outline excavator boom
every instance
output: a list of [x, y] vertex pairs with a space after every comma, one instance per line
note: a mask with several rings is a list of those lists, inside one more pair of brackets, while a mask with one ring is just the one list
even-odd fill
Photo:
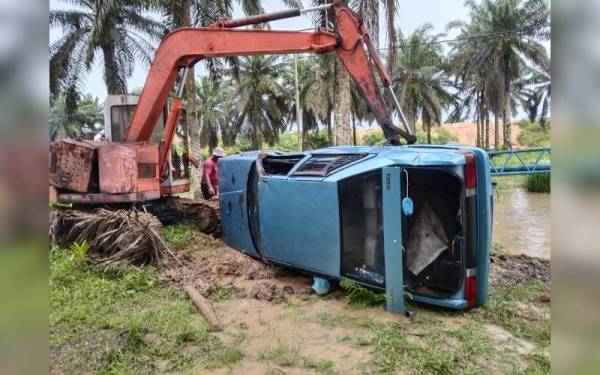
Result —
[[[306, 10], [294, 9], [235, 20], [221, 20], [208, 27], [200, 28], [184, 28], [176, 30], [163, 39], [158, 48], [134, 115], [124, 137], [125, 142], [148, 141], [166, 103], [181, 69], [191, 67], [201, 59], [218, 57], [275, 54], [306, 53], [310, 52], [319, 54], [335, 52], [357, 85], [390, 144], [400, 144], [399, 136], [404, 137], [410, 145], [417, 140], [405, 122], [406, 131], [394, 126], [385, 105], [370, 64], [374, 64], [384, 86], [390, 87], [390, 80], [382, 66], [370, 41], [365, 28], [358, 16], [337, 0], [332, 6], [336, 20], [335, 33], [324, 30], [316, 30], [311, 32], [244, 29], [233, 29], [237, 27], [297, 16]], [[163, 137], [161, 148], [169, 148], [171, 139]], [[325, 7], [317, 7], [310, 10], [317, 10]]]

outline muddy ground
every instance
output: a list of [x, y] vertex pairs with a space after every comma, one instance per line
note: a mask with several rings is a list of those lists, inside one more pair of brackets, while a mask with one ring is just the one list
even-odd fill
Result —
[[417, 313], [413, 318], [388, 314], [383, 307], [360, 308], [347, 305], [344, 291], [336, 287], [327, 296], [316, 296], [310, 289], [312, 278], [278, 267], [261, 263], [226, 246], [221, 241], [196, 232], [189, 247], [178, 252], [179, 263], [172, 262], [160, 271], [159, 279], [180, 287], [191, 284], [212, 301], [225, 327], [224, 331], [217, 334], [226, 344], [236, 346], [244, 355], [234, 366], [213, 370], [217, 373], [263, 374], [268, 373], [433, 373], [476, 372], [507, 373], [522, 372], [545, 373], [549, 368], [550, 273], [548, 261], [524, 256], [493, 255], [491, 259], [490, 280], [490, 299], [484, 308], [463, 312], [444, 311], [421, 305], [409, 304]]

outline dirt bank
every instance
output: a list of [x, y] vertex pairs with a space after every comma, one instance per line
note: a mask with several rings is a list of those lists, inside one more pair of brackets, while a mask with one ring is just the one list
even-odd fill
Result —
[[310, 294], [311, 278], [304, 276], [283, 268], [263, 263], [230, 248], [220, 241], [200, 233], [196, 233], [191, 246], [187, 249], [178, 253], [179, 263], [172, 262], [160, 272], [160, 279], [180, 285], [192, 284], [206, 297], [212, 297], [218, 300], [226, 297], [247, 298], [269, 301], [279, 302], [292, 295], [304, 298]]
[[[225, 328], [218, 336], [225, 344], [241, 348], [244, 357], [232, 367], [217, 369], [215, 373], [245, 373], [249, 374], [282, 373], [296, 374], [313, 373], [410, 373], [418, 369], [418, 373], [486, 372], [505, 373], [532, 370], [545, 372], [549, 343], [549, 262], [525, 256], [492, 255], [490, 272], [490, 300], [486, 307], [465, 312], [446, 312], [420, 305], [409, 304], [418, 312], [413, 319], [387, 313], [383, 307], [359, 308], [347, 305], [344, 292], [336, 288], [326, 296], [317, 296], [309, 289], [313, 278], [278, 267], [265, 264], [229, 248], [219, 240], [197, 233], [192, 241], [193, 245], [178, 253], [181, 264], [173, 263], [159, 272], [161, 279], [179, 286], [191, 283], [204, 295], [212, 300]], [[530, 288], [530, 283], [540, 283], [541, 287]], [[480, 354], [471, 358], [472, 350]], [[526, 292], [513, 293], [515, 288]]]

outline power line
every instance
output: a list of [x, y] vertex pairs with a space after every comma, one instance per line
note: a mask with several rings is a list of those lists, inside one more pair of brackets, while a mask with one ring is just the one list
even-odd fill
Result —
[[[429, 42], [423, 43], [401, 44], [395, 48], [397, 49], [408, 47], [413, 47], [431, 45], [463, 41], [470, 40], [482, 39], [497, 38], [520, 34], [531, 29], [537, 28], [541, 28], [550, 27], [550, 24], [546, 23], [542, 24], [534, 25], [524, 27], [519, 29], [495, 32], [494, 33], [482, 34], [456, 38], [440, 40]], [[310, 59], [318, 57], [313, 55], [309, 55], [307, 56], [303, 56], [297, 57], [300, 59]], [[384, 52], [393, 48], [378, 48], [377, 51]], [[291, 62], [293, 59], [283, 59], [283, 62]]]
[[[514, 30], [503, 31], [485, 34], [474, 35], [470, 36], [429, 42], [425, 43], [421, 43], [405, 44], [395, 48], [400, 48], [412, 46], [421, 46], [438, 44], [454, 42], [470, 40], [479, 39], [486, 39], [496, 37], [501, 37], [521, 34], [526, 31], [531, 29], [549, 27], [551, 24], [545, 23], [546, 24], [533, 25]], [[389, 50], [392, 48], [379, 48], [376, 50], [381, 51]]]

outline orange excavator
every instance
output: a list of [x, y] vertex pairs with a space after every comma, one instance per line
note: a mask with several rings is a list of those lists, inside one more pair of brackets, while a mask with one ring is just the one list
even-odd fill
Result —
[[[127, 127], [116, 136], [114, 132], [108, 141], [80, 141], [61, 139], [51, 144], [50, 174], [51, 194], [57, 202], [84, 206], [107, 205], [143, 205], [160, 207], [161, 202], [171, 196], [189, 191], [189, 159], [184, 128], [184, 149], [182, 158], [176, 167], [171, 150], [174, 138], [181, 126], [179, 119], [182, 102], [183, 87], [188, 69], [202, 59], [232, 56], [302, 53], [322, 54], [335, 52], [353, 79], [390, 144], [399, 145], [401, 136], [410, 144], [415, 142], [416, 138], [408, 125], [391, 88], [391, 82], [371, 41], [361, 18], [339, 1], [330, 4], [304, 9], [292, 9], [238, 19], [223, 19], [203, 28], [181, 28], [167, 35], [159, 45], [131, 121]], [[334, 30], [320, 29], [309, 31], [285, 31], [254, 29], [239, 29], [239, 27], [298, 16], [310, 12], [328, 10], [333, 11], [335, 22]], [[397, 107], [404, 129], [394, 126], [376, 80], [372, 66]], [[170, 100], [169, 110], [164, 110]], [[167, 112], [166, 121], [161, 121]]]

